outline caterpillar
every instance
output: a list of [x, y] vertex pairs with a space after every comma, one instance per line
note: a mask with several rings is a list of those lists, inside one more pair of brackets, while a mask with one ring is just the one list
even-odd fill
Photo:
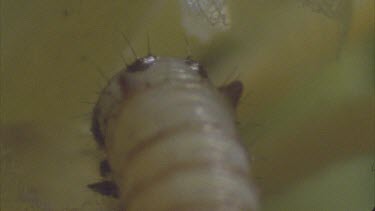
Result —
[[87, 186], [93, 190], [102, 194], [119, 198], [121, 210], [131, 211], [192, 210], [252, 211], [257, 209], [256, 194], [250, 180], [248, 154], [236, 129], [235, 116], [235, 108], [242, 94], [243, 86], [240, 81], [235, 81], [217, 88], [210, 81], [204, 68], [200, 63], [189, 58], [160, 57], [151, 55], [139, 58], [113, 76], [101, 93], [93, 111], [91, 131], [98, 144], [106, 153], [107, 159], [101, 162], [100, 171], [104, 180]]

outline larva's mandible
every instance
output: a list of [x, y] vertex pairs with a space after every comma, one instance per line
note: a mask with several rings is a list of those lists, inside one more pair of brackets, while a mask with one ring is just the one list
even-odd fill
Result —
[[107, 177], [109, 170], [112, 181], [104, 181], [89, 185], [92, 189], [107, 195], [118, 196], [121, 202], [122, 209], [127, 211], [138, 210], [146, 211], [171, 210], [239, 210], [255, 210], [256, 204], [255, 194], [249, 180], [249, 164], [246, 150], [242, 145], [236, 129], [234, 114], [234, 108], [238, 101], [242, 91], [242, 82], [236, 81], [216, 89], [209, 80], [206, 73], [201, 64], [190, 59], [185, 59], [151, 56], [147, 56], [138, 59], [132, 64], [115, 75], [103, 90], [95, 107], [92, 126], [92, 131], [97, 141], [106, 152], [108, 160], [101, 163], [101, 170], [102, 176]]

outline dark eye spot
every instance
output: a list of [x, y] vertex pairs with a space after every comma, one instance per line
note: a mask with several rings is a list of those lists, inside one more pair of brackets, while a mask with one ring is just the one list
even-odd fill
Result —
[[158, 57], [154, 56], [150, 55], [152, 56], [148, 56], [137, 59], [137, 60], [127, 67], [127, 71], [130, 72], [134, 72], [143, 71], [147, 69], [153, 64], [157, 61]]
[[189, 58], [188, 57], [185, 61], [185, 64], [189, 65], [192, 70], [197, 72], [201, 77], [207, 79], [208, 77], [207, 73], [203, 66], [200, 63], [193, 60]]

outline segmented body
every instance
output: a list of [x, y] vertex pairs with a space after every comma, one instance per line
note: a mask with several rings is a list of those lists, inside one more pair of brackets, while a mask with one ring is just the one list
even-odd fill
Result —
[[118, 188], [119, 194], [123, 209], [128, 211], [139, 210], [145, 211], [172, 210], [254, 210], [256, 206], [255, 193], [250, 184], [248, 155], [242, 144], [236, 129], [233, 105], [237, 102], [242, 91], [242, 84], [238, 81], [217, 89], [212, 85], [200, 64], [189, 59], [166, 58], [151, 56], [138, 59], [131, 65], [114, 76], [103, 91], [95, 107], [92, 127], [92, 131], [98, 142], [106, 152], [113, 179]]

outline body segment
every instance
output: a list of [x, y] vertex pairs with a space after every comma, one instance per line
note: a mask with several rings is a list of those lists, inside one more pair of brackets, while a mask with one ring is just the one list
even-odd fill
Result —
[[212, 85], [200, 64], [188, 59], [164, 58], [149, 56], [138, 60], [129, 67], [113, 77], [104, 90], [94, 110], [93, 126], [92, 130], [99, 143], [106, 152], [111, 170], [112, 177], [119, 190], [119, 196], [123, 207], [127, 210], [245, 210], [255, 210], [255, 194], [249, 182], [249, 165], [247, 153], [242, 144], [236, 129], [233, 106], [239, 98], [243, 86], [238, 82], [216, 89]]

